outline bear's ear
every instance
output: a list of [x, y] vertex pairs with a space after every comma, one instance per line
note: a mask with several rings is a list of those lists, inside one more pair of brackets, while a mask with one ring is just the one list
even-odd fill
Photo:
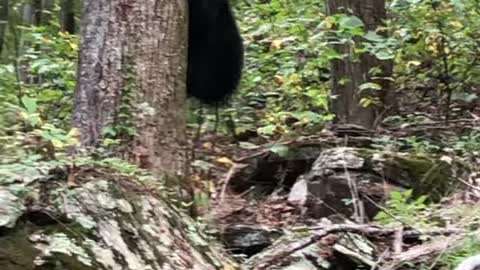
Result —
[[189, 0], [189, 29], [187, 83], [187, 92], [188, 96], [196, 98], [205, 104], [212, 105], [225, 101], [234, 93], [238, 86], [242, 74], [244, 52], [242, 39], [239, 32], [231, 7], [228, 0]]

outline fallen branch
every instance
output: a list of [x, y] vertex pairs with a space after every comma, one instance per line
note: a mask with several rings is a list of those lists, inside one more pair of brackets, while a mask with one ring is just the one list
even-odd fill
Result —
[[453, 246], [457, 243], [462, 239], [463, 235], [455, 235], [455, 236], [447, 238], [438, 239], [424, 244], [415, 246], [404, 252], [400, 254], [393, 256], [391, 262], [383, 266], [382, 269], [389, 270], [398, 269], [398, 267], [406, 263], [417, 263], [422, 261], [427, 257], [431, 257], [441, 253], [447, 249]]
[[[398, 228], [383, 228], [379, 226], [371, 225], [343, 224], [337, 224], [335, 225], [331, 225], [302, 228], [296, 228], [292, 231], [306, 231], [304, 230], [314, 231], [311, 237], [302, 243], [297, 244], [294, 248], [281, 252], [267, 259], [256, 267], [253, 269], [260, 270], [269, 269], [273, 264], [281, 262], [286, 258], [296, 252], [306, 248], [318, 242], [327, 236], [338, 233], [353, 233], [365, 236], [366, 237], [390, 237], [396, 234], [400, 236]], [[421, 236], [438, 236], [463, 235], [464, 230], [452, 228], [453, 229], [436, 228], [438, 229], [404, 229], [401, 233], [401, 238], [406, 239], [417, 238]], [[417, 251], [412, 253], [412, 249], [395, 256], [396, 260], [394, 261], [405, 261], [406, 258], [410, 258], [415, 254], [419, 254]], [[426, 244], [423, 248], [428, 250]], [[446, 241], [443, 241], [444, 246]], [[434, 245], [433, 249], [436, 250]]]
[[[335, 233], [344, 232], [355, 233], [369, 237], [386, 237], [391, 236], [398, 232], [399, 228], [384, 228], [380, 226], [374, 225], [341, 224], [336, 225], [320, 226], [306, 228], [309, 230], [318, 231], [327, 231], [330, 233]], [[414, 229], [404, 228], [401, 235], [405, 239], [417, 238], [421, 236], [437, 236], [441, 235], [446, 236], [457, 234], [463, 234], [465, 231], [461, 229], [454, 228], [444, 229], [446, 228], [423, 229]], [[305, 230], [305, 228], [297, 228], [296, 231]]]

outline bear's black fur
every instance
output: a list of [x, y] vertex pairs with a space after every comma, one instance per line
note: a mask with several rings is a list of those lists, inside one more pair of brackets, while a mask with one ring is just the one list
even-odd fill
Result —
[[187, 86], [187, 94], [197, 99], [206, 104], [217, 104], [227, 99], [236, 89], [240, 80], [243, 63], [243, 48], [242, 39], [238, 30], [234, 16], [228, 0], [189, 0], [189, 28]]

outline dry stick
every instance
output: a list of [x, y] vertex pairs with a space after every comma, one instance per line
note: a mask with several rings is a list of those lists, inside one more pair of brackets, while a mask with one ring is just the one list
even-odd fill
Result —
[[[276, 261], [284, 258], [315, 243], [324, 237], [330, 234], [345, 232], [343, 233], [355, 233], [372, 237], [375, 236], [387, 236], [392, 235], [398, 230], [394, 229], [388, 229], [377, 226], [350, 224], [340, 224], [338, 225], [334, 225], [308, 228], [311, 230], [319, 230], [306, 242], [296, 247], [278, 254], [274, 256], [261, 265], [254, 269], [258, 270], [262, 270], [266, 269]], [[444, 235], [459, 234], [464, 232], [463, 230], [455, 229], [433, 229], [420, 231], [413, 229], [404, 231], [402, 236], [406, 238], [409, 237], [418, 237], [422, 235], [428, 235], [432, 236], [439, 235]]]
[[[440, 257], [444, 255], [447, 251], [446, 249], [440, 252], [437, 257], [431, 265], [430, 265], [429, 269], [433, 269], [433, 268], [440, 259]], [[460, 264], [455, 270], [474, 270], [475, 268], [476, 267], [470, 268], [464, 268], [464, 267], [470, 264], [464, 264], [466, 260]], [[450, 247], [449, 247], [450, 249], [453, 248], [459, 244], [457, 243], [458, 244], [454, 244]], [[460, 244], [464, 242], [460, 241]], [[470, 257], [466, 259], [468, 260], [469, 258], [473, 258], [471, 257]], [[477, 234], [478, 236], [478, 233]], [[478, 264], [477, 265], [478, 267]]]
[[352, 198], [353, 205], [354, 211], [354, 217], [356, 222], [359, 223], [364, 223], [365, 217], [364, 213], [363, 206], [359, 197], [358, 188], [355, 181], [353, 181], [349, 174], [348, 169], [346, 166], [345, 158], [343, 164], [343, 165], [347, 180], [347, 181]]
[[394, 236], [393, 248], [395, 256], [396, 255], [401, 254], [403, 250], [403, 227], [400, 227], [395, 231]]
[[320, 240], [324, 237], [330, 233], [327, 231], [322, 231], [317, 234], [311, 237], [307, 242], [302, 244], [299, 246], [286, 251], [279, 254], [268, 260], [264, 263], [256, 268], [254, 269], [258, 270], [262, 270], [269, 269], [267, 268], [275, 262], [275, 261], [280, 260], [288, 256], [313, 244]]
[[[396, 256], [397, 262], [393, 262], [391, 267], [383, 270], [395, 269], [402, 264], [406, 262], [413, 262], [414, 259], [434, 253], [438, 252], [437, 261], [440, 256], [445, 253], [447, 249], [450, 249], [464, 242], [460, 240], [462, 240], [466, 232], [459, 230], [457, 234], [446, 239], [439, 240], [412, 248], [398, 256]], [[469, 268], [457, 268], [454, 270], [474, 270], [473, 264], [466, 264]], [[436, 265], [436, 261], [430, 266], [431, 270]], [[478, 231], [475, 235], [479, 235]]]
[[[480, 266], [480, 259], [479, 255], [475, 255], [477, 256], [469, 257], [465, 260], [459, 265], [454, 269], [457, 270], [475, 270], [476, 268], [474, 267], [479, 266]], [[437, 263], [440, 259], [440, 257], [444, 255], [447, 251], [447, 249], [445, 249], [440, 252], [439, 253], [428, 269], [433, 269], [433, 267], [435, 267]], [[476, 264], [472, 262], [474, 261], [473, 260], [469, 260], [474, 258], [476, 257], [478, 259], [479, 259]], [[451, 248], [459, 244], [457, 243], [452, 245], [448, 248]]]
[[413, 131], [417, 131], [427, 129], [447, 129], [451, 128], [452, 125], [457, 124], [473, 124], [477, 123], [480, 119], [470, 119], [466, 118], [464, 119], [455, 119], [449, 120], [448, 125], [447, 124], [446, 126], [444, 121], [434, 121], [426, 123], [412, 123], [410, 124], [406, 127], [394, 127], [389, 129], [389, 131], [398, 131], [402, 130]]
[[440, 252], [439, 253], [430, 265], [428, 269], [432, 270], [437, 264], [441, 257], [442, 256], [445, 254], [446, 250], [447, 249], [443, 250]]
[[455, 179], [460, 182], [473, 189], [480, 192], [480, 188], [471, 184], [472, 183], [469, 183], [466, 181], [460, 178], [456, 177]]
[[281, 142], [282, 139], [280, 139], [276, 141], [263, 146], [265, 148], [259, 151], [243, 157], [236, 158], [232, 159], [236, 162], [242, 162], [248, 159], [254, 158], [265, 155], [271, 152], [270, 147], [271, 149], [271, 146], [279, 145], [284, 146], [289, 145], [296, 142], [296, 141], [293, 140], [289, 141]]
[[204, 122], [204, 117], [203, 113], [204, 111], [202, 106], [198, 111], [197, 119], [197, 124], [198, 126], [195, 135], [193, 139], [193, 143], [190, 156], [190, 160], [192, 161], [195, 159], [196, 151], [195, 153], [196, 145], [200, 140], [202, 126]]
[[221, 191], [220, 198], [220, 203], [222, 203], [223, 202], [225, 193], [229, 183], [235, 173], [239, 170], [244, 168], [248, 166], [249, 165], [235, 163], [229, 170], [224, 180], [224, 183]]
[[373, 266], [372, 266], [370, 270], [376, 270], [379, 265], [381, 264], [385, 257], [387, 257], [388, 251], [388, 249], [384, 250], [386, 251], [383, 251], [375, 262]]
[[[343, 157], [343, 164], [342, 164], [346, 175], [347, 181], [352, 198], [354, 214], [354, 218], [357, 223], [364, 223], [365, 217], [364, 208], [362, 203], [359, 197], [358, 187], [355, 182], [350, 176], [348, 169], [346, 165], [346, 159], [344, 154]], [[345, 136], [345, 142], [347, 145], [348, 141], [348, 136]]]
[[368, 196], [363, 194], [362, 196], [366, 199], [376, 207], [383, 211], [386, 214], [406, 227], [413, 228], [411, 229], [418, 231], [416, 232], [421, 232], [416, 229], [415, 230], [414, 226], [409, 224], [398, 218], [387, 210], [386, 208], [382, 206], [377, 203], [372, 199]]
[[[346, 224], [338, 224], [334, 225], [320, 226], [310, 227], [306, 229], [316, 231], [328, 231], [332, 233], [337, 232], [345, 232], [356, 233], [364, 235], [370, 237], [385, 237], [394, 235], [398, 232], [398, 228], [385, 228], [380, 226], [372, 225]], [[420, 230], [411, 228], [412, 229], [403, 230], [401, 234], [402, 238], [416, 238], [425, 235], [432, 236], [445, 235], [460, 234], [466, 232], [462, 229], [452, 228], [447, 229], [443, 228], [431, 229], [424, 229]], [[304, 231], [306, 228], [298, 228], [292, 231]]]
[[440, 251], [444, 250], [450, 246], [459, 239], [460, 235], [456, 235], [456, 236], [445, 239], [436, 240], [419, 246], [416, 246], [398, 255], [393, 257], [391, 262], [383, 266], [382, 270], [387, 270], [398, 269], [402, 265], [406, 263], [413, 263], [420, 258], [434, 254], [438, 253]]

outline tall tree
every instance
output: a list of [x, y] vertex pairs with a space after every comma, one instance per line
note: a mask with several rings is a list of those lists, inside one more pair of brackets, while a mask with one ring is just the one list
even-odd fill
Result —
[[22, 7], [22, 23], [26, 25], [43, 25], [48, 23], [51, 18], [51, 15], [53, 12], [55, 4], [55, 0], [31, 0], [23, 2]]
[[[195, 222], [171, 202], [164, 191], [161, 196], [153, 191], [143, 192], [145, 182], [124, 177], [116, 178], [115, 174], [98, 172], [93, 178], [80, 176], [82, 169], [68, 176], [68, 180], [84, 179], [89, 181], [76, 181], [78, 186], [67, 188], [67, 177], [63, 173], [54, 181], [33, 181], [39, 184], [28, 190], [35, 194], [42, 194], [41, 201], [19, 193], [15, 194], [5, 186], [0, 186], [0, 231], [1, 252], [0, 269], [18, 270], [33, 269], [103, 270], [120, 269], [184, 270], [199, 269], [211, 270], [232, 268], [221, 250], [200, 231], [195, 230]], [[74, 123], [81, 131], [81, 141], [84, 146], [94, 146], [113, 131], [131, 146], [129, 153], [142, 165], [171, 175], [181, 171], [183, 164], [184, 123], [186, 42], [186, 6], [184, 1], [174, 0], [85, 0], [81, 26], [81, 46], [77, 89], [75, 95]], [[42, 217], [22, 218], [31, 215], [31, 209], [51, 218], [46, 223]], [[26, 231], [17, 237], [7, 233]], [[39, 174], [34, 179], [46, 179], [43, 173]], [[135, 133], [128, 132], [129, 127], [137, 129]]]
[[63, 31], [65, 31], [71, 34], [74, 34], [75, 32], [75, 2], [74, 0], [62, 0], [61, 5], [61, 14], [60, 23]]
[[42, 0], [32, 0], [33, 24], [38, 25], [42, 24], [43, 22], [42, 18], [43, 16], [43, 9]]
[[155, 172], [173, 176], [184, 171], [185, 161], [185, 152], [183, 148], [186, 140], [185, 129], [185, 78], [187, 25], [186, 6], [184, 1], [170, 0], [140, 0], [127, 2], [120, 0], [89, 0], [84, 2], [82, 16], [78, 82], [75, 93], [74, 124], [80, 130], [82, 146], [94, 146], [108, 134], [115, 133], [116, 137], [127, 138], [130, 148], [125, 153], [142, 167], [151, 169]]
[[0, 1], [0, 55], [1, 55], [3, 48], [4, 41], [6, 29], [7, 29], [8, 22], [9, 6], [9, 1], [7, 0], [4, 0]]
[[[337, 45], [335, 49], [347, 56], [343, 59], [334, 61], [332, 67], [332, 73], [333, 81], [332, 94], [337, 97], [332, 101], [332, 109], [336, 114], [336, 123], [356, 124], [368, 128], [372, 128], [379, 119], [381, 115], [380, 109], [394, 107], [395, 100], [387, 79], [374, 79], [390, 77], [392, 72], [392, 63], [389, 61], [382, 61], [378, 59], [373, 55], [365, 53], [361, 55], [359, 61], [354, 58], [352, 46], [347, 45]], [[329, 15], [340, 13], [354, 15], [361, 19], [365, 25], [366, 31], [375, 31], [378, 27], [383, 26], [384, 22], [387, 18], [385, 6], [385, 0], [327, 0], [327, 10]], [[370, 89], [360, 91], [359, 87], [363, 84], [369, 82], [374, 82], [382, 86], [382, 90], [380, 95], [376, 96], [377, 92]], [[366, 107], [361, 105], [360, 102], [363, 98], [372, 98], [377, 97], [383, 103], [383, 107], [371, 105]], [[380, 68], [381, 72], [372, 76], [371, 71], [374, 68]]]

